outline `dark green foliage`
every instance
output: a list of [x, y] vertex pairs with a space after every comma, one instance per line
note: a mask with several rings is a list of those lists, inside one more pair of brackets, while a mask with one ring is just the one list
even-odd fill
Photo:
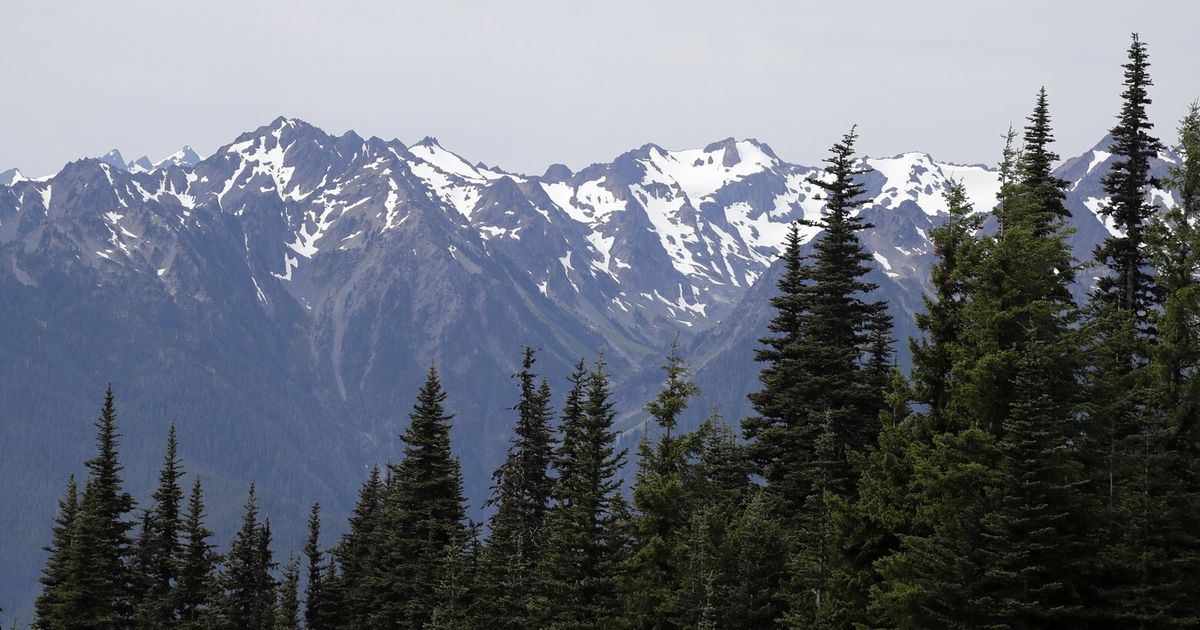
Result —
[[672, 434], [691, 397], [699, 393], [698, 387], [689, 380], [689, 372], [674, 343], [663, 367], [667, 382], [656, 397], [645, 407], [662, 433], [653, 442], [645, 436], [639, 445], [640, 463], [633, 489], [633, 504], [636, 514], [633, 524], [633, 535], [636, 551], [627, 561], [626, 604], [629, 625], [639, 628], [684, 628], [691, 611], [681, 599], [684, 541], [694, 500], [688, 493], [689, 458], [693, 455], [695, 435], [678, 436]]
[[275, 630], [300, 630], [300, 608], [299, 593], [300, 565], [298, 557], [292, 556], [284, 566], [282, 572], [282, 580], [278, 587], [278, 601], [275, 612], [274, 623]]
[[546, 516], [549, 509], [553, 486], [550, 469], [553, 452], [551, 428], [550, 389], [545, 378], [538, 387], [533, 369], [535, 360], [534, 349], [525, 347], [521, 373], [514, 375], [520, 383], [520, 398], [514, 409], [517, 413], [513, 439], [505, 463], [495, 472], [492, 496], [487, 503], [497, 508], [490, 521], [491, 533], [483, 559], [483, 604], [493, 625], [502, 628], [523, 628], [529, 626], [534, 591], [529, 576], [538, 562], [543, 549]]
[[231, 628], [247, 628], [258, 630], [272, 627], [275, 615], [275, 581], [270, 572], [274, 567], [271, 559], [269, 522], [260, 522], [253, 483], [249, 490], [241, 527], [233, 539], [225, 561], [221, 578], [223, 591], [221, 610], [221, 626]]
[[385, 489], [379, 466], [373, 466], [367, 480], [361, 488], [358, 501], [349, 520], [349, 529], [332, 553], [339, 573], [328, 578], [330, 607], [338, 612], [338, 627], [353, 628], [366, 628], [372, 610], [375, 592], [371, 581], [379, 548]]
[[1110, 150], [1116, 159], [1103, 182], [1109, 201], [1101, 210], [1122, 233], [1108, 237], [1095, 251], [1095, 260], [1109, 268], [1110, 273], [1098, 281], [1095, 299], [1107, 307], [1127, 311], [1132, 314], [1140, 329], [1144, 329], [1159, 298], [1153, 277], [1146, 268], [1145, 231], [1156, 210], [1156, 205], [1150, 199], [1150, 188], [1162, 184], [1151, 176], [1151, 162], [1164, 147], [1151, 133], [1153, 126], [1148, 117], [1147, 106], [1152, 102], [1147, 92], [1152, 83], [1148, 74], [1149, 64], [1145, 45], [1134, 33], [1128, 54], [1130, 60], [1125, 64], [1123, 102], [1117, 125], [1110, 130], [1112, 145]]
[[496, 617], [482, 611], [481, 606], [486, 603], [487, 592], [480, 571], [481, 551], [478, 526], [471, 524], [469, 534], [459, 548], [447, 548], [441, 577], [436, 592], [436, 605], [430, 622], [426, 627], [432, 630], [474, 630], [514, 623], [512, 618]]
[[755, 468], [766, 480], [768, 489], [780, 497], [781, 512], [798, 545], [791, 565], [793, 601], [788, 623], [805, 627], [840, 623], [830, 616], [843, 614], [846, 604], [830, 591], [830, 581], [841, 559], [839, 537], [831, 515], [834, 502], [854, 497], [857, 476], [850, 466], [851, 457], [875, 443], [890, 360], [890, 322], [883, 303], [864, 300], [876, 286], [864, 280], [869, 258], [856, 234], [869, 227], [853, 211], [864, 202], [854, 153], [855, 134], [853, 130], [834, 145], [827, 161], [828, 179], [809, 180], [824, 191], [825, 210], [821, 220], [810, 225], [821, 229], [807, 261], [801, 257], [798, 229], [791, 230], [783, 257], [785, 270], [779, 282], [780, 295], [771, 301], [777, 312], [756, 358], [766, 364], [760, 376], [764, 388], [750, 396], [758, 415], [742, 422]]
[[211, 628], [218, 611], [220, 587], [216, 570], [219, 558], [209, 540], [213, 533], [204, 525], [205, 511], [201, 479], [196, 477], [190, 494], [182, 532], [184, 540], [177, 587], [175, 591], [179, 627], [189, 629]]
[[968, 277], [973, 259], [978, 253], [976, 234], [984, 221], [982, 216], [973, 214], [974, 210], [967, 198], [965, 188], [961, 182], [953, 182], [944, 193], [949, 215], [945, 222], [929, 232], [939, 260], [931, 266], [931, 282], [934, 288], [934, 296], [924, 296], [924, 310], [914, 316], [923, 336], [910, 342], [913, 358], [914, 399], [929, 406], [929, 415], [937, 422], [941, 419], [949, 401], [951, 370], [955, 359], [954, 352], [965, 325], [962, 312], [964, 295], [968, 288]]
[[177, 455], [177, 444], [175, 428], [173, 424], [169, 431], [165, 458], [159, 476], [159, 484], [152, 496], [152, 504], [143, 518], [143, 532], [138, 551], [139, 579], [142, 590], [137, 612], [139, 625], [148, 628], [160, 628], [169, 626], [176, 622], [177, 595], [174, 590], [179, 577], [179, 564], [184, 555], [180, 536], [183, 530], [182, 509], [183, 492], [179, 482], [182, 472]]
[[1059, 356], [1065, 349], [1035, 343], [1024, 351], [1016, 380], [1016, 394], [997, 449], [996, 479], [988, 489], [992, 510], [981, 519], [983, 541], [980, 550], [985, 569], [977, 605], [992, 627], [1082, 627], [1083, 578], [1086, 571], [1084, 537], [1086, 516], [1093, 512], [1084, 492], [1085, 477], [1076, 453], [1075, 400], [1061, 391], [1057, 376], [1062, 370], [1057, 366], [1072, 359]]
[[545, 547], [538, 568], [540, 586], [537, 608], [543, 619], [539, 627], [570, 629], [610, 628], [617, 621], [620, 568], [627, 550], [624, 530], [628, 519], [617, 476], [624, 463], [626, 452], [615, 448], [614, 414], [608, 375], [601, 359], [587, 372], [582, 359], [570, 378], [570, 388], [564, 406], [561, 428], [562, 440], [554, 458], [558, 477], [555, 487], [555, 503], [548, 517]]
[[305, 627], [311, 630], [323, 630], [331, 625], [329, 620], [332, 614], [326, 592], [326, 564], [323, 551], [320, 546], [320, 505], [314, 503], [311, 509], [308, 524], [308, 535], [304, 548], [304, 554], [307, 562], [306, 567], [307, 579], [304, 594], [304, 613]]
[[128, 517], [134, 506], [133, 498], [122, 489], [121, 466], [119, 459], [114, 397], [110, 386], [106, 392], [105, 400], [97, 425], [97, 454], [86, 463], [89, 473], [73, 528], [71, 569], [78, 584], [71, 597], [62, 607], [64, 618], [78, 627], [97, 628], [127, 628], [132, 622], [134, 611], [134, 581], [131, 569], [133, 548], [129, 533], [133, 526]]
[[380, 599], [373, 603], [371, 623], [377, 626], [419, 629], [430, 621], [437, 604], [436, 589], [442, 578], [448, 550], [459, 549], [465, 536], [462, 479], [458, 460], [451, 453], [449, 415], [443, 407], [446, 396], [435, 367], [431, 366], [410, 416], [410, 425], [401, 437], [405, 445], [403, 461], [391, 466], [376, 550], [378, 557], [371, 575], [372, 588]]
[[73, 572], [73, 557], [75, 553], [72, 543], [79, 506], [78, 490], [74, 475], [69, 480], [64, 497], [59, 502], [59, 512], [55, 519], [51, 544], [44, 548], [49, 555], [39, 582], [43, 589], [35, 604], [36, 617], [33, 626], [40, 630], [57, 630], [69, 627], [64, 604], [78, 596], [77, 576]]

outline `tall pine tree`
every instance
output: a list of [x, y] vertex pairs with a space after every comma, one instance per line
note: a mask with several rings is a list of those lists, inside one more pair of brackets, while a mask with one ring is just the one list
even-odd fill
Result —
[[118, 449], [119, 436], [116, 425], [116, 411], [111, 384], [106, 392], [104, 405], [97, 423], [97, 454], [86, 462], [89, 474], [75, 522], [72, 543], [76, 574], [79, 582], [77, 596], [67, 617], [80, 627], [97, 628], [127, 628], [132, 624], [134, 615], [133, 549], [130, 534], [133, 524], [128, 518], [135, 505], [132, 497], [123, 490]]
[[402, 436], [404, 444], [404, 460], [391, 467], [391, 478], [382, 517], [380, 559], [373, 577], [382, 600], [374, 603], [373, 625], [418, 630], [430, 621], [437, 604], [436, 589], [441, 580], [448, 550], [460, 548], [466, 535], [460, 463], [452, 454], [450, 438], [450, 415], [444, 409], [445, 396], [436, 367], [431, 365], [410, 417], [410, 425]]
[[587, 372], [581, 360], [569, 379], [571, 386], [564, 404], [561, 428], [562, 440], [554, 461], [558, 476], [555, 486], [555, 502], [548, 519], [545, 548], [539, 566], [541, 592], [539, 597], [540, 627], [563, 629], [609, 628], [618, 620], [619, 570], [626, 551], [623, 529], [626, 512], [617, 475], [624, 464], [626, 452], [615, 447], [614, 414], [608, 375], [602, 360], [598, 360], [591, 371]]
[[553, 488], [550, 469], [553, 452], [549, 384], [543, 379], [539, 387], [534, 371], [535, 351], [530, 347], [525, 347], [521, 372], [513, 376], [518, 379], [520, 390], [514, 434], [506, 460], [495, 473], [491, 497], [487, 504], [497, 508], [490, 521], [491, 533], [483, 559], [483, 602], [494, 625], [504, 629], [529, 627], [533, 592], [528, 577], [538, 561], [544, 544], [543, 536]]
[[182, 472], [177, 454], [177, 439], [173, 423], [169, 430], [165, 457], [159, 476], [159, 484], [152, 496], [152, 504], [146, 512], [143, 523], [143, 535], [138, 553], [141, 570], [140, 581], [143, 589], [138, 607], [138, 623], [145, 628], [160, 628], [172, 625], [176, 620], [177, 597], [174, 591], [179, 577], [179, 563], [184, 553], [180, 537], [183, 527], [181, 507], [183, 493], [180, 483]]
[[52, 530], [52, 543], [43, 549], [49, 554], [39, 582], [42, 586], [42, 592], [35, 602], [35, 616], [33, 627], [39, 630], [64, 630], [71, 627], [71, 620], [66, 615], [70, 612], [65, 606], [78, 595], [78, 576], [74, 574], [73, 557], [76, 552], [72, 544], [79, 507], [78, 487], [74, 475], [70, 476], [64, 496], [58, 503], [58, 512]]
[[639, 445], [640, 460], [633, 491], [633, 506], [636, 511], [633, 534], [636, 550], [628, 560], [625, 585], [628, 621], [634, 628], [684, 628], [689, 613], [682, 599], [683, 538], [690, 520], [691, 502], [687, 492], [687, 477], [694, 436], [673, 434], [691, 398], [699, 393], [699, 389], [689, 378], [689, 371], [678, 351], [677, 343], [673, 343], [662, 368], [666, 377], [663, 389], [644, 407], [661, 433], [652, 441], [645, 436]]
[[820, 230], [807, 261], [801, 256], [798, 229], [791, 230], [784, 252], [784, 272], [779, 282], [779, 295], [771, 301], [777, 312], [769, 327], [774, 336], [765, 338], [756, 358], [767, 363], [760, 376], [764, 389], [749, 396], [758, 415], [743, 421], [744, 434], [750, 442], [750, 457], [771, 491], [780, 497], [783, 512], [799, 543], [794, 564], [794, 609], [790, 616], [792, 625], [819, 627], [838, 622], [830, 619], [838, 605], [829, 589], [840, 547], [831, 517], [831, 499], [854, 497], [856, 477], [850, 466], [850, 455], [873, 445], [878, 433], [887, 348], [890, 325], [883, 303], [865, 299], [877, 286], [865, 280], [869, 258], [857, 235], [869, 227], [854, 212], [864, 201], [853, 149], [857, 136], [853, 129], [831, 148], [826, 177], [809, 180], [824, 191], [825, 208], [821, 220], [808, 224]]
[[209, 540], [213, 534], [205, 525], [205, 510], [201, 480], [198, 476], [194, 481], [189, 498], [182, 533], [184, 539], [177, 586], [175, 593], [179, 627], [190, 630], [212, 628], [219, 609], [219, 584], [216, 570], [219, 558]]
[[272, 628], [275, 616], [275, 583], [271, 573], [273, 566], [271, 559], [269, 522], [260, 522], [254, 485], [250, 485], [241, 526], [233, 540], [226, 558], [222, 578], [224, 595], [222, 600], [221, 623], [225, 627], [258, 630]]

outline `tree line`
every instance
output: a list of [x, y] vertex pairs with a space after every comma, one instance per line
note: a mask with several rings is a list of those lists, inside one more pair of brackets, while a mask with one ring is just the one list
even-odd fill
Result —
[[[757, 352], [761, 384], [739, 434], [714, 411], [695, 431], [679, 431], [680, 418], [698, 391], [674, 346], [665, 359], [663, 388], [644, 408], [657, 428], [637, 445], [638, 466], [628, 495], [618, 479], [629, 455], [617, 445], [610, 377], [603, 360], [577, 363], [556, 414], [547, 381], [535, 374], [535, 350], [524, 350], [512, 446], [494, 477], [486, 524], [469, 523], [443, 390], [435, 366], [417, 395], [400, 462], [371, 468], [341, 540], [322, 542], [320, 506], [313, 505], [303, 556], [276, 561], [269, 526], [249, 488], [242, 525], [222, 554], [208, 531], [200, 478], [186, 492], [172, 428], [157, 489], [140, 515], [122, 485], [114, 400], [110, 387], [97, 423], [97, 449], [82, 485], [70, 479], [52, 530], [34, 628], [443, 629], [448, 628], [1163, 628], [1200, 626], [1200, 106], [1193, 104], [1181, 123], [1169, 180], [1156, 180], [1151, 164], [1164, 149], [1147, 116], [1150, 81], [1145, 44], [1134, 35], [1129, 53], [1102, 214], [1115, 227], [1087, 264], [1075, 259], [1067, 242], [1066, 182], [1056, 178], [1048, 93], [1041, 89], [1024, 128], [1007, 132], [996, 207], [973, 208], [960, 182], [945, 191], [950, 216], [929, 234], [937, 252], [908, 375], [895, 368], [891, 318], [867, 278], [870, 258], [857, 234], [870, 227], [855, 211], [864, 202], [853, 129], [834, 145], [819, 178], [825, 205], [810, 251], [793, 225], [785, 243], [773, 317]], [[1088, 273], [1099, 277], [1084, 304], [1077, 303], [1069, 289]], [[1175, 191], [1169, 209], [1156, 205], [1153, 189]]]

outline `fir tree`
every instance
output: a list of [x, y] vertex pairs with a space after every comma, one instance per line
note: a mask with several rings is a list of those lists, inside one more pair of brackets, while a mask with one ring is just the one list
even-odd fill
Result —
[[[909, 497], [900, 502], [917, 506], [910, 521], [898, 532], [899, 549], [875, 562], [881, 580], [871, 593], [871, 610], [882, 625], [909, 628], [934, 627], [982, 627], [988, 624], [1022, 623], [1022, 619], [1003, 598], [1007, 585], [996, 567], [986, 581], [985, 572], [1004, 552], [986, 547], [996, 530], [1021, 531], [1024, 507], [1052, 498], [1063, 487], [1077, 490], [1065, 471], [1075, 470], [1077, 453], [1066, 453], [1065, 418], [1076, 418], [1080, 367], [1077, 353], [1071, 352], [1077, 310], [1068, 290], [1078, 267], [1066, 242], [1064, 183], [1052, 175], [1056, 156], [1048, 146], [1053, 137], [1046, 93], [1041, 90], [1024, 134], [1025, 145], [1018, 155], [1010, 145], [1005, 150], [995, 236], [976, 237], [956, 270], [962, 280], [954, 316], [961, 325], [947, 348], [950, 359], [944, 409], [906, 429], [913, 440], [895, 471], [908, 476]], [[1044, 445], [1015, 434], [1004, 441], [1011, 427], [1026, 429], [1030, 411], [1016, 404], [1025, 398], [1046, 394], [1053, 401], [1058, 443]], [[1029, 449], [1060, 448], [1045, 469], [1061, 476], [1019, 487], [1012, 481], [1021, 476], [1015, 464], [1039, 457]], [[1033, 347], [1057, 349], [1054, 359], [1038, 366], [1038, 391], [1018, 391], [1021, 360]], [[1009, 575], [1038, 574], [1041, 559], [1020, 555], [1037, 544], [1054, 544], [1048, 539], [1017, 541]], [[1075, 512], [1056, 540], [1066, 548], [1077, 543], [1080, 524], [1089, 514]], [[1074, 575], [1063, 575], [1062, 592], [1076, 593], [1080, 586]], [[917, 373], [922, 379], [940, 372], [923, 364]], [[922, 362], [932, 355], [917, 355]]]
[[362, 628], [367, 627], [376, 593], [372, 579], [375, 568], [375, 563], [382, 551], [380, 545], [381, 523], [385, 493], [380, 469], [377, 465], [372, 467], [368, 478], [361, 488], [358, 500], [350, 517], [348, 529], [333, 552], [339, 574], [327, 582], [331, 585], [331, 595], [335, 600], [339, 627], [350, 628]]
[[176, 619], [177, 596], [174, 592], [179, 576], [179, 563], [183, 555], [180, 534], [183, 528], [181, 513], [183, 493], [179, 482], [182, 472], [177, 455], [177, 443], [175, 427], [171, 424], [163, 465], [159, 474], [159, 484], [152, 496], [152, 504], [145, 514], [143, 525], [143, 536], [138, 551], [142, 592], [138, 609], [139, 625], [149, 628], [160, 628], [172, 625]]
[[862, 451], [876, 441], [891, 326], [883, 303], [863, 299], [877, 287], [863, 279], [869, 258], [856, 235], [869, 227], [853, 211], [864, 202], [853, 152], [857, 136], [853, 129], [831, 148], [826, 179], [809, 180], [824, 191], [825, 211], [820, 221], [808, 224], [821, 230], [807, 262], [800, 256], [798, 230], [792, 229], [783, 256], [785, 270], [779, 282], [779, 295], [771, 301], [777, 312], [769, 328], [776, 336], [765, 338], [756, 359], [767, 363], [760, 376], [764, 388], [749, 397], [759, 415], [742, 423], [755, 467], [766, 480], [768, 489], [780, 496], [782, 510], [801, 545], [796, 549], [793, 622], [820, 625], [835, 623], [824, 615], [835, 602], [828, 591], [840, 547], [831, 522], [830, 499], [853, 497], [856, 478], [849, 464], [850, 454]]
[[437, 603], [430, 622], [426, 627], [432, 630], [471, 630], [484, 628], [487, 619], [486, 627], [490, 628], [500, 624], [511, 624], [513, 620], [482, 614], [480, 610], [481, 599], [485, 596], [481, 590], [480, 575], [481, 552], [480, 548], [478, 526], [473, 523], [469, 528], [470, 532], [461, 547], [447, 549], [436, 597]]
[[561, 430], [563, 440], [554, 460], [559, 477], [555, 486], [555, 503], [548, 520], [545, 549], [539, 567], [541, 587], [539, 609], [545, 620], [541, 627], [568, 629], [612, 627], [618, 607], [618, 573], [626, 548], [621, 533], [624, 502], [620, 495], [617, 475], [624, 463], [625, 452], [613, 446], [617, 435], [612, 426], [614, 418], [609, 382], [603, 361], [599, 360], [589, 374], [581, 361], [569, 379], [571, 386], [564, 406]]
[[663, 389], [645, 408], [663, 433], [652, 442], [644, 437], [639, 446], [640, 462], [633, 491], [633, 505], [637, 513], [634, 523], [635, 552], [629, 559], [626, 572], [627, 608], [630, 625], [640, 628], [676, 628], [685, 625], [686, 610], [681, 600], [682, 539], [690, 517], [691, 501], [686, 492], [688, 465], [694, 436], [671, 435], [691, 397], [699, 394], [699, 388], [689, 380], [689, 371], [678, 351], [677, 344], [673, 343], [663, 366], [666, 379]]
[[300, 612], [299, 591], [300, 569], [299, 559], [292, 555], [282, 570], [282, 581], [279, 585], [279, 596], [274, 618], [274, 630], [300, 630]]
[[186, 629], [197, 630], [211, 627], [217, 611], [219, 585], [216, 570], [218, 558], [209, 540], [213, 533], [204, 525], [205, 511], [201, 479], [197, 477], [193, 483], [183, 524], [184, 543], [179, 568], [178, 584], [175, 593], [179, 626]]
[[382, 596], [373, 614], [373, 623], [387, 627], [419, 629], [429, 622], [436, 606], [436, 588], [441, 579], [447, 549], [459, 548], [465, 535], [461, 472], [459, 463], [451, 451], [449, 422], [453, 416], [446, 413], [444, 407], [445, 395], [435, 366], [431, 366], [425, 383], [419, 392], [409, 426], [402, 438], [405, 444], [403, 462], [390, 468], [393, 487], [387, 494], [382, 523], [381, 558], [373, 577]]
[[506, 460], [495, 473], [492, 494], [487, 504], [497, 507], [491, 519], [491, 533], [483, 562], [485, 596], [480, 599], [487, 605], [493, 624], [503, 628], [528, 628], [532, 593], [528, 577], [540, 557], [546, 516], [554, 483], [550, 475], [552, 451], [550, 389], [544, 378], [539, 387], [532, 369], [535, 362], [534, 349], [525, 347], [521, 373], [514, 375], [520, 383], [520, 398], [514, 409], [517, 413], [514, 435]]
[[77, 596], [66, 618], [80, 627], [97, 628], [127, 628], [133, 618], [132, 542], [129, 533], [134, 524], [127, 517], [134, 507], [133, 498], [122, 489], [122, 466], [119, 462], [115, 404], [112, 389], [109, 385], [97, 427], [97, 454], [86, 462], [89, 474], [75, 522], [72, 544], [76, 574], [79, 581]]
[[223, 587], [222, 624], [226, 627], [259, 630], [272, 627], [275, 611], [274, 580], [271, 576], [270, 531], [268, 522], [260, 523], [254, 485], [251, 484], [240, 529], [233, 539], [226, 560], [222, 577]]
[[304, 613], [305, 627], [311, 630], [321, 630], [329, 626], [330, 611], [326, 596], [325, 570], [326, 566], [323, 552], [319, 544], [320, 530], [320, 504], [314, 503], [311, 509], [308, 524], [308, 535], [304, 549], [304, 554], [307, 561], [307, 578], [304, 601]]
[[[924, 309], [914, 317], [923, 337], [910, 341], [913, 359], [914, 400], [928, 405], [931, 418], [937, 426], [949, 402], [950, 382], [955, 350], [965, 325], [963, 319], [963, 302], [968, 285], [972, 258], [977, 252], [975, 235], [982, 225], [982, 217], [975, 215], [962, 183], [954, 180], [947, 188], [945, 194], [948, 216], [944, 223], [929, 232], [938, 260], [931, 265], [930, 279], [934, 289], [934, 296], [923, 296]], [[1004, 158], [1011, 163], [1013, 133], [1010, 129]]]
[[70, 475], [64, 498], [58, 502], [58, 514], [55, 518], [50, 546], [42, 548], [49, 554], [38, 583], [42, 584], [42, 591], [35, 603], [35, 616], [33, 627], [39, 630], [64, 630], [70, 627], [71, 619], [65, 617], [64, 602], [74, 599], [78, 588], [78, 576], [73, 575], [72, 557], [75, 552], [72, 546], [75, 523], [79, 509], [79, 500], [77, 484], [74, 475]]
[[1059, 391], [1058, 365], [1072, 360], [1058, 355], [1071, 349], [1033, 343], [1023, 351], [1011, 414], [1005, 421], [1003, 435], [998, 444], [997, 479], [989, 489], [993, 509], [982, 518], [982, 558], [986, 568], [976, 605], [988, 618], [989, 626], [1002, 628], [1083, 627], [1081, 619], [1084, 543], [1081, 515], [1091, 514], [1083, 487], [1086, 481], [1080, 461], [1074, 453], [1076, 401]]
[[1146, 327], [1152, 310], [1159, 301], [1157, 289], [1147, 267], [1144, 232], [1157, 209], [1150, 197], [1150, 188], [1161, 184], [1151, 173], [1151, 160], [1156, 158], [1163, 147], [1151, 133], [1153, 126], [1148, 117], [1147, 107], [1151, 102], [1147, 90], [1152, 84], [1148, 72], [1149, 63], [1145, 45], [1134, 33], [1128, 54], [1129, 62], [1125, 64], [1123, 102], [1117, 125], [1111, 129], [1113, 164], [1102, 182], [1110, 200], [1101, 209], [1101, 214], [1110, 217], [1121, 234], [1108, 236], [1095, 252], [1095, 259], [1109, 268], [1111, 275], [1103, 277], [1098, 281], [1095, 299], [1103, 305], [1130, 313], [1142, 330]]

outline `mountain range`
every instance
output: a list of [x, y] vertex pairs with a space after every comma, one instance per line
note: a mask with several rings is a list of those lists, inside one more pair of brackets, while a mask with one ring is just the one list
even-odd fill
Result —
[[[665, 348], [677, 341], [704, 392], [692, 407], [692, 424], [714, 407], [734, 423], [749, 411], [744, 396], [755, 387], [754, 349], [770, 316], [779, 247], [791, 222], [820, 216], [819, 167], [788, 163], [762, 141], [728, 139], [687, 151], [648, 144], [577, 172], [558, 164], [536, 176], [470, 161], [429, 138], [410, 144], [347, 132], [337, 137], [297, 119], [281, 117], [201, 157], [188, 148], [157, 162], [124, 160], [119, 151], [71, 162], [50, 177], [30, 178], [15, 169], [0, 173], [0, 480], [0, 567], [0, 606], [21, 608], [31, 603], [57, 497], [92, 449], [93, 424], [107, 382], [117, 391], [125, 473], [134, 496], [146, 497], [160, 461], [169, 423], [177, 424], [185, 467], [204, 476], [220, 541], [227, 540], [247, 485], [254, 480], [283, 547], [297, 548], [308, 502], [320, 500], [335, 535], [370, 464], [400, 458], [399, 439], [419, 383], [431, 361], [441, 370], [475, 517], [507, 447], [522, 345], [539, 349], [537, 367], [561, 394], [568, 369], [582, 357], [603, 357], [616, 382], [626, 446], [642, 435], [641, 405], [654, 393]], [[916, 334], [911, 314], [919, 310], [934, 252], [928, 232], [947, 216], [942, 194], [950, 180], [962, 180], [978, 212], [991, 210], [999, 185], [994, 167], [948, 163], [917, 152], [862, 160], [868, 230], [862, 238], [877, 264], [870, 276], [892, 307], [898, 340]], [[1105, 201], [1101, 180], [1112, 161], [1106, 138], [1056, 171], [1068, 181], [1073, 245], [1081, 260], [1112, 230], [1098, 213]], [[1154, 165], [1161, 173], [1174, 157], [1165, 153]], [[900, 361], [907, 362], [907, 344], [899, 342]]]

